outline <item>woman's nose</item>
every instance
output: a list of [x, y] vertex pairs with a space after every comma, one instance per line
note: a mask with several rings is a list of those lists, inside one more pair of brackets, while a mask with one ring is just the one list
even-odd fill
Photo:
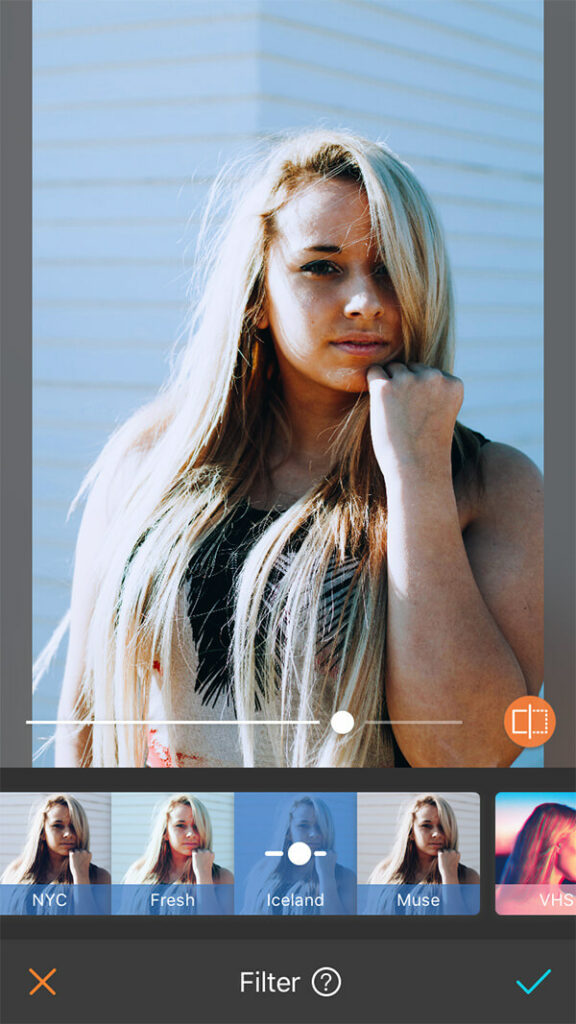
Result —
[[373, 277], [355, 278], [351, 283], [350, 292], [346, 300], [344, 312], [346, 316], [352, 319], [366, 318], [371, 319], [379, 316], [383, 313], [384, 302], [378, 283]]

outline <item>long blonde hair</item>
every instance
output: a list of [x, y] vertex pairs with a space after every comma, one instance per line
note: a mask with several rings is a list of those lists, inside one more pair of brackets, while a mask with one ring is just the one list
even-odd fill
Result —
[[[46, 821], [49, 811], [55, 806], [61, 806], [68, 809], [71, 823], [75, 831], [78, 849], [89, 849], [90, 838], [88, 820], [83, 807], [76, 798], [68, 794], [55, 793], [48, 796], [34, 808], [30, 822], [26, 842], [21, 855], [7, 870], [2, 879], [3, 883], [9, 882], [13, 884], [38, 884], [45, 880], [45, 874], [50, 860], [50, 856], [44, 833]], [[59, 882], [70, 884], [74, 883], [68, 861]]]
[[[419, 794], [405, 808], [398, 828], [391, 853], [374, 868], [368, 880], [368, 884], [408, 884], [417, 881], [418, 853], [413, 836], [414, 824], [417, 812], [423, 807], [430, 806], [437, 808], [439, 820], [445, 835], [447, 849], [458, 850], [458, 825], [453, 809], [445, 799], [435, 794]], [[431, 883], [441, 883], [442, 880], [436, 860], [431, 865], [429, 876], [424, 881]]]
[[[172, 811], [179, 805], [189, 806], [192, 810], [194, 823], [197, 828], [202, 850], [212, 850], [212, 826], [208, 810], [199, 798], [186, 793], [172, 795], [164, 800], [156, 811], [147, 848], [143, 856], [130, 867], [123, 881], [130, 884], [150, 884], [163, 883], [169, 880], [172, 861], [167, 833], [169, 817]], [[191, 858], [186, 875], [178, 881], [192, 884], [196, 882]], [[219, 877], [220, 868], [213, 864], [212, 877]]]
[[558, 855], [557, 847], [563, 838], [576, 831], [576, 810], [566, 805], [555, 803], [544, 803], [537, 806], [528, 817], [516, 838], [513, 849], [505, 865], [500, 882], [508, 884], [548, 884]]
[[[453, 363], [453, 307], [449, 268], [443, 236], [430, 201], [409, 167], [383, 145], [347, 133], [318, 130], [281, 141], [248, 175], [244, 188], [219, 177], [210, 203], [207, 224], [220, 218], [222, 201], [239, 196], [221, 228], [211, 236], [205, 228], [195, 285], [198, 295], [188, 344], [161, 395], [139, 411], [112, 437], [82, 486], [83, 495], [98, 481], [109, 484], [130, 457], [130, 480], [124, 483], [102, 550], [96, 553], [97, 595], [88, 630], [78, 721], [146, 719], [155, 664], [161, 664], [164, 707], [172, 707], [171, 654], [178, 643], [177, 599], [191, 561], [267, 471], [272, 435], [289, 436], [272, 338], [257, 328], [263, 312], [266, 261], [278, 211], [297, 191], [337, 177], [356, 182], [368, 198], [374, 242], [386, 264], [400, 306], [405, 357], [450, 371]], [[385, 484], [371, 446], [368, 397], [361, 394], [332, 442], [332, 470], [287, 511], [271, 521], [244, 563], [236, 589], [230, 673], [232, 698], [238, 720], [253, 720], [255, 706], [269, 719], [298, 720], [299, 725], [267, 728], [275, 762], [281, 766], [358, 766], [381, 763], [385, 746], [391, 754], [391, 735], [362, 723], [387, 717], [384, 696], [387, 513]], [[93, 725], [91, 755], [94, 766], [143, 765], [146, 757], [146, 727], [137, 725]], [[353, 574], [339, 622], [338, 651], [319, 654], [325, 581], [348, 565]], [[454, 447], [461, 461], [478, 453], [474, 435], [457, 424]], [[250, 724], [238, 724], [244, 765], [255, 764], [254, 730]], [[344, 736], [329, 727], [332, 713], [344, 707], [360, 725]], [[274, 575], [280, 555], [290, 549], [287, 572]], [[272, 576], [275, 599], [262, 611]], [[309, 725], [323, 707], [320, 725]]]

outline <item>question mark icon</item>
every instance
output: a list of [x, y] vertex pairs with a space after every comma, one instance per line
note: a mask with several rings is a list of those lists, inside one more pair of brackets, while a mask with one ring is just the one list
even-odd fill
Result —
[[338, 971], [331, 967], [322, 967], [316, 970], [311, 980], [311, 984], [314, 992], [320, 996], [326, 997], [330, 997], [334, 995], [340, 990], [342, 983], [342, 979]]

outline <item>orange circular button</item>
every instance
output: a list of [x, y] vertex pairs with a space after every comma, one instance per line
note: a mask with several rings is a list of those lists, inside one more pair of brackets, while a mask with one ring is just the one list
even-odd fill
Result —
[[512, 702], [507, 708], [504, 718], [504, 725], [508, 736], [516, 744], [523, 747], [538, 747], [548, 741], [555, 731], [556, 723], [556, 717], [552, 706], [545, 700], [536, 696], [523, 696]]

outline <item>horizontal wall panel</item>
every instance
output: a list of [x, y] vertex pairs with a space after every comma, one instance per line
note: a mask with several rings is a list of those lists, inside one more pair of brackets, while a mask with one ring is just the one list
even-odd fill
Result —
[[40, 223], [76, 220], [86, 221], [136, 218], [150, 220], [174, 219], [183, 225], [190, 214], [199, 204], [204, 202], [206, 194], [206, 183], [193, 183], [191, 171], [187, 176], [178, 179], [141, 182], [132, 181], [128, 187], [126, 181], [114, 182], [96, 182], [88, 180], [74, 184], [69, 179], [60, 177], [50, 182], [35, 181], [33, 205], [35, 219]]
[[[193, 94], [195, 98], [235, 95], [253, 95], [259, 86], [259, 76], [254, 54], [231, 57], [215, 57], [207, 55], [201, 60], [172, 64], [168, 62], [157, 66], [151, 65], [132, 67], [124, 65], [112, 68], [100, 64], [85, 74], [77, 74], [66, 70], [34, 75], [35, 102], [44, 106], [57, 103], [68, 103], [72, 100], [77, 105], [81, 103], [111, 101], [119, 97], [123, 100], [140, 100], [152, 97], [156, 100], [186, 98]], [[230, 89], [233, 81], [236, 88]]]
[[[68, 33], [72, 35], [88, 32], [93, 35], [99, 32], [106, 35], [125, 26], [153, 30], [162, 22], [178, 27], [184, 18], [206, 19], [206, 0], [178, 0], [177, 4], [172, 0], [87, 0], [77, 4], [66, 0], [43, 0], [34, 5], [34, 19], [35, 31], [40, 38], [46, 35], [57, 38]], [[219, 0], [211, 6], [217, 10], [220, 18], [232, 17], [242, 15], [253, 15], [259, 11], [260, 0]]]
[[496, 339], [490, 338], [483, 342], [466, 343], [459, 348], [457, 356], [456, 373], [461, 372], [465, 379], [473, 374], [487, 373], [491, 376], [494, 372], [515, 375], [519, 372], [541, 374], [543, 370], [543, 355], [542, 346], [539, 339], [516, 346], [510, 346], [507, 339]]
[[428, 191], [432, 193], [438, 192], [443, 195], [449, 190], [453, 195], [463, 200], [506, 203], [512, 211], [518, 205], [525, 209], [528, 205], [538, 212], [542, 210], [542, 175], [524, 173], [521, 160], [514, 174], [499, 165], [491, 166], [482, 164], [483, 151], [481, 147], [475, 163], [469, 152], [462, 162], [456, 162], [452, 168], [438, 161], [425, 160], [411, 153], [403, 152], [402, 156], [413, 168]]
[[[435, 55], [439, 63], [445, 59], [458, 61], [469, 66], [478, 66], [505, 79], [517, 77], [530, 82], [542, 71], [541, 37], [537, 45], [538, 27], [530, 33], [536, 45], [516, 45], [518, 37], [513, 29], [514, 42], [502, 45], [500, 32], [502, 27], [500, 20], [492, 21], [495, 11], [488, 15], [478, 12], [475, 31], [463, 31], [446, 23], [447, 3], [430, 3], [426, 0], [422, 5], [413, 4], [408, 0], [400, 0], [399, 4], [379, 2], [347, 2], [343, 0], [331, 0], [330, 4], [311, 4], [301, 0], [266, 0], [266, 15], [298, 24], [315, 27], [320, 30], [337, 28], [338, 32], [353, 38], [367, 38], [411, 54]], [[445, 16], [444, 26], [435, 21], [435, 16]], [[277, 30], [283, 31], [280, 22]]]
[[[530, 52], [536, 57], [540, 54], [541, 42], [541, 25], [537, 19], [516, 16], [511, 12], [505, 10], [498, 0], [489, 0], [483, 3], [472, 0], [468, 3], [441, 3], [430, 5], [427, 0], [391, 0], [390, 7], [407, 16], [414, 16], [483, 41], [492, 43], [499, 47]], [[529, 0], [528, 7], [533, 2], [540, 7], [538, 0]], [[360, 0], [361, 4], [368, 0]]]
[[[318, 31], [305, 31], [301, 25], [285, 21], [280, 25], [265, 20], [264, 24], [263, 41], [275, 58], [288, 60], [294, 64], [296, 55], [298, 64], [320, 65], [323, 71], [341, 72], [343, 67], [355, 69], [362, 79], [370, 78], [386, 86], [402, 84], [405, 96], [423, 96], [429, 103], [446, 102], [454, 109], [454, 96], [457, 95], [459, 104], [469, 104], [472, 111], [483, 110], [498, 114], [503, 107], [529, 116], [542, 111], [542, 92], [533, 81], [510, 81], [503, 97], [501, 80], [485, 72], [482, 68], [460, 63], [455, 49], [452, 60], [447, 58], [440, 62], [434, 52], [419, 53], [396, 50], [385, 41], [367, 39], [357, 40], [350, 36], [332, 29], [322, 34], [322, 47], [319, 51]], [[339, 90], [347, 93], [348, 72]], [[373, 102], [377, 96], [372, 93], [370, 97]]]
[[155, 262], [117, 261], [103, 261], [99, 263], [92, 261], [75, 261], [37, 265], [34, 277], [34, 295], [37, 300], [63, 300], [72, 292], [75, 301], [95, 302], [100, 300], [137, 303], [150, 301], [150, 295], [154, 296], [154, 303], [184, 304], [189, 277], [183, 271], [177, 260], [173, 258], [168, 265]]
[[[502, 140], [506, 143], [532, 145], [534, 128], [538, 123], [538, 115], [503, 107], [463, 104], [456, 97], [448, 98], [423, 89], [406, 88], [403, 82], [388, 81], [383, 83], [351, 71], [345, 75], [292, 61], [268, 58], [263, 62], [262, 87], [265, 95], [279, 96], [304, 102], [311, 99], [314, 104], [332, 104], [339, 86], [341, 108], [352, 113], [366, 110], [366, 95], [370, 96], [369, 110], [384, 118], [388, 117], [394, 122], [406, 118], [420, 125], [439, 129], [442, 140], [451, 128], [466, 137], [476, 133], [488, 140]], [[345, 78], [346, 89], [342, 90], [342, 78]]]
[[[105, 54], [95, 43], [93, 32], [38, 36], [35, 45], [35, 67], [38, 75], [77, 70], [81, 74], [103, 64], [109, 65], [133, 63], [144, 60], [153, 64], [181, 62], [205, 58], [207, 52], [234, 57], [243, 52], [254, 52], [257, 39], [258, 23], [254, 16], [240, 11], [235, 16], [233, 11], [210, 18], [209, 7], [205, 6], [205, 17], [190, 20], [186, 18], [186, 4], [179, 0], [180, 13], [184, 16], [162, 23], [147, 21], [143, 24], [120, 27], [116, 21], [105, 37]], [[179, 13], [173, 3], [165, 6], [173, 15]], [[136, 0], [148, 15], [146, 0]]]
[[473, 231], [476, 237], [488, 235], [498, 244], [498, 238], [513, 239], [518, 243], [529, 241], [542, 249], [543, 213], [540, 208], [531, 206], [522, 207], [496, 201], [490, 202], [479, 200], [475, 203], [448, 196], [444, 191], [432, 197], [440, 208], [443, 228], [452, 235]]
[[[224, 141], [222, 137], [205, 137], [195, 139], [150, 139], [145, 142], [124, 143], [119, 140], [112, 144], [106, 139], [93, 140], [91, 144], [79, 145], [57, 141], [37, 147], [35, 160], [36, 172], [40, 181], [49, 181], [60, 177], [64, 166], [67, 180], [79, 179], [96, 183], [100, 177], [109, 181], [140, 181], [150, 178], [162, 178], [168, 166], [179, 179], [184, 180], [199, 172], [203, 174], [214, 172], [220, 162]], [[241, 133], [231, 140], [237, 153], [251, 142], [251, 136]]]
[[500, 338], [504, 337], [515, 346], [525, 338], [539, 337], [541, 345], [542, 317], [541, 304], [525, 308], [510, 306], [493, 310], [482, 304], [475, 306], [459, 306], [457, 312], [457, 337], [464, 333], [469, 337], [478, 339], [478, 345], [482, 346], [486, 338], [493, 336]]
[[[443, 186], [447, 186], [446, 176], [455, 177], [461, 170], [494, 175], [494, 168], [498, 168], [501, 175], [512, 179], [519, 194], [516, 201], [526, 201], [526, 194], [522, 191], [524, 182], [534, 182], [540, 187], [542, 160], [539, 148], [529, 145], [511, 143], [505, 135], [500, 139], [477, 137], [473, 131], [438, 127], [433, 128], [433, 118], [427, 118], [424, 106], [419, 104], [423, 117], [414, 122], [408, 113], [405, 118], [397, 111], [389, 115], [389, 106], [383, 102], [382, 109], [369, 118], [347, 105], [327, 112], [301, 99], [298, 106], [291, 95], [288, 99], [277, 96], [268, 96], [263, 123], [265, 130], [271, 133], [275, 131], [327, 127], [337, 129], [353, 129], [369, 137], [375, 137], [384, 142], [410, 164], [415, 163], [415, 154], [420, 162], [427, 161], [443, 168]], [[506, 192], [496, 191], [493, 198], [506, 198]]]
[[204, 100], [186, 98], [178, 103], [159, 102], [146, 99], [138, 102], [95, 105], [66, 105], [56, 108], [38, 109], [35, 121], [35, 140], [37, 144], [56, 145], [60, 143], [83, 144], [100, 138], [109, 143], [119, 140], [128, 143], [140, 140], [147, 142], [155, 138], [164, 139], [172, 138], [188, 140], [192, 137], [230, 132], [234, 134], [255, 132], [258, 126], [253, 99], [242, 96], [228, 95], [222, 99]]
[[46, 384], [51, 383], [66, 386], [89, 382], [91, 386], [98, 385], [107, 386], [111, 384], [122, 386], [128, 382], [133, 386], [146, 387], [149, 383], [160, 382], [166, 377], [166, 366], [163, 352], [155, 350], [143, 350], [136, 354], [127, 350], [111, 353], [108, 360], [102, 358], [102, 352], [90, 352], [88, 360], [80, 348], [70, 348], [63, 350], [61, 359], [55, 360], [53, 353], [43, 348], [36, 351], [34, 361], [35, 376], [39, 383]]
[[36, 415], [45, 421], [51, 409], [56, 411], [60, 410], [60, 420], [64, 409], [71, 425], [79, 420], [91, 422], [95, 424], [104, 423], [121, 422], [146, 401], [150, 398], [149, 392], [141, 387], [130, 387], [127, 381], [123, 390], [108, 388], [96, 388], [86, 385], [81, 389], [73, 387], [55, 386], [51, 388], [41, 384], [35, 384], [34, 406]]
[[61, 303], [49, 300], [43, 304], [37, 299], [34, 312], [34, 337], [40, 347], [45, 343], [73, 343], [83, 350], [93, 343], [101, 345], [104, 338], [106, 348], [139, 346], [159, 346], [167, 354], [175, 340], [184, 330], [187, 317], [187, 310], [183, 302], [147, 304], [143, 307], [137, 303], [125, 302], [115, 305], [110, 302], [105, 306], [83, 302], [67, 303], [66, 297]]
[[168, 223], [150, 224], [134, 221], [129, 225], [123, 223], [117, 224], [92, 225], [87, 231], [84, 224], [59, 225], [56, 234], [51, 226], [38, 225], [34, 241], [34, 255], [37, 260], [49, 261], [66, 259], [97, 260], [107, 258], [118, 260], [138, 259], [152, 262], [164, 259], [173, 262], [179, 251], [183, 256], [188, 248], [188, 262], [190, 262], [190, 247], [196, 241], [190, 230], [186, 238], [186, 227], [177, 219]]

